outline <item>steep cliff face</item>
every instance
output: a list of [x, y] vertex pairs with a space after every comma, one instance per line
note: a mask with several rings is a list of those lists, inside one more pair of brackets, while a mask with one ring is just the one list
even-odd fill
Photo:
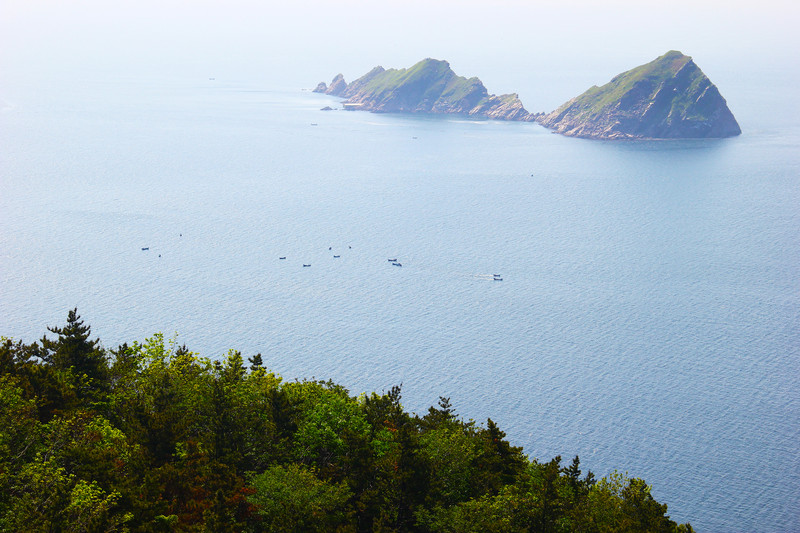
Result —
[[571, 136], [604, 139], [667, 138], [713, 138], [739, 135], [742, 131], [719, 91], [689, 57], [677, 51], [671, 51], [653, 61], [618, 75], [602, 87], [593, 87], [581, 95], [567, 102], [551, 113], [537, 117], [536, 121], [558, 133]]
[[334, 77], [330, 85], [329, 86], [322, 82], [320, 82], [312, 92], [330, 94], [336, 96], [341, 96], [343, 92], [347, 89], [347, 85], [342, 74], [341, 73]]
[[[480, 80], [474, 77], [469, 79], [456, 75], [452, 70], [448, 62], [428, 58], [407, 69], [392, 69], [386, 70], [378, 66], [337, 93], [331, 91], [337, 81], [344, 82], [338, 75], [329, 87], [314, 91], [336, 94], [347, 99], [343, 104], [348, 109], [359, 109], [377, 112], [394, 112], [444, 114], [462, 114], [502, 120], [531, 120], [529, 113], [525, 110], [516, 94], [496, 96], [490, 95]], [[326, 84], [320, 84], [319, 89]]]
[[486, 99], [479, 102], [473, 109], [469, 111], [469, 115], [477, 115], [492, 119], [499, 120], [530, 121], [534, 120], [534, 116], [525, 109], [516, 93], [497, 96], [493, 94]]

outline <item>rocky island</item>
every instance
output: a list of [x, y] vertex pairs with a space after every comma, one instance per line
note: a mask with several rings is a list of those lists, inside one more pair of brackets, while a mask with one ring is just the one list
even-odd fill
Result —
[[533, 120], [533, 116], [525, 110], [517, 94], [490, 95], [481, 81], [477, 77], [465, 78], [454, 73], [448, 62], [427, 58], [407, 69], [385, 69], [379, 66], [347, 85], [341, 74], [337, 75], [330, 84], [320, 83], [313, 91], [346, 98], [342, 107], [350, 110], [357, 109], [378, 112], [396, 112], [438, 114], [458, 114], [500, 120]]
[[601, 139], [658, 139], [731, 137], [741, 134], [740, 127], [717, 88], [689, 57], [677, 51], [671, 51], [650, 62], [618, 75], [602, 87], [594, 86], [581, 95], [567, 102], [551, 113], [537, 116], [536, 121], [558, 133], [570, 136]]
[[639, 139], [718, 138], [739, 135], [742, 131], [718, 89], [689, 57], [677, 51], [670, 51], [651, 62], [618, 75], [602, 87], [594, 86], [581, 95], [568, 101], [551, 113], [529, 113], [523, 106], [517, 94], [490, 95], [478, 77], [466, 78], [455, 75], [448, 62], [428, 58], [407, 69], [386, 69], [378, 66], [348, 85], [339, 73], [328, 86], [321, 82], [313, 91], [345, 98], [342, 108], [350, 110], [436, 114], [459, 114], [498, 120], [535, 121], [557, 133], [569, 136], [614, 140]]

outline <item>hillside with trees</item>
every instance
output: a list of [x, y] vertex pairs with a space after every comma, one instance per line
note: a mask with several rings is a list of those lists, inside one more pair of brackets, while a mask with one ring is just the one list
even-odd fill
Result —
[[280, 532], [307, 531], [532, 532], [691, 532], [691, 526], [669, 520], [667, 506], [656, 501], [644, 481], [614, 473], [601, 479], [582, 471], [578, 457], [565, 462], [559, 456], [545, 462], [531, 459], [505, 439], [505, 433], [490, 419], [484, 424], [461, 420], [446, 397], [422, 416], [408, 413], [401, 406], [401, 388], [353, 397], [346, 388], [329, 381], [286, 381], [265, 366], [260, 353], [246, 359], [234, 350], [219, 361], [203, 358], [157, 334], [145, 341], [105, 350], [73, 309], [65, 326], [48, 328], [52, 335], [31, 344], [2, 338], [0, 357], [0, 531], [51, 532], [137, 531]]

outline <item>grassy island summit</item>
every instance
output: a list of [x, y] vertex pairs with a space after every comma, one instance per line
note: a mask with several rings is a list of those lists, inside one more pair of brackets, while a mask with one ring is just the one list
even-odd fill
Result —
[[479, 78], [464, 78], [454, 73], [448, 62], [428, 58], [407, 69], [386, 69], [378, 66], [348, 85], [339, 73], [329, 85], [321, 82], [313, 91], [344, 98], [343, 107], [350, 110], [436, 114], [458, 114], [500, 120], [535, 121], [559, 134], [578, 137], [615, 140], [701, 138], [719, 138], [740, 135], [741, 129], [718, 89], [689, 57], [677, 51], [670, 51], [651, 62], [620, 74], [601, 87], [594, 86], [581, 95], [570, 100], [551, 113], [528, 113], [517, 94], [490, 95]]
[[345, 109], [358, 109], [376, 112], [396, 112], [438, 114], [459, 114], [501, 120], [533, 120], [532, 115], [525, 110], [517, 94], [490, 95], [479, 78], [465, 78], [454, 73], [447, 61], [426, 58], [407, 69], [385, 69], [379, 66], [347, 85], [341, 73], [335, 77], [329, 86], [321, 82], [314, 91], [342, 97], [347, 100], [343, 103]]
[[689, 57], [677, 51], [670, 51], [651, 62], [620, 74], [601, 87], [594, 86], [581, 95], [567, 102], [551, 113], [537, 118], [537, 122], [559, 133], [570, 136], [604, 139], [637, 139], [716, 138], [736, 136], [741, 133], [740, 127], [717, 88]]

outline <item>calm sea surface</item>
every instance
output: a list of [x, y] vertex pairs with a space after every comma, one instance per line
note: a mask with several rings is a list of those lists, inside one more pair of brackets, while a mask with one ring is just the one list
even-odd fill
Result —
[[261, 351], [267, 364], [286, 378], [332, 378], [357, 394], [402, 384], [405, 408], [421, 413], [447, 395], [461, 416], [483, 422], [490, 416], [532, 457], [580, 456], [584, 467], [602, 476], [617, 468], [652, 483], [656, 499], [669, 504], [671, 517], [705, 531], [800, 531], [800, 128], [748, 121], [743, 136], [729, 140], [613, 143], [564, 138], [531, 124], [319, 110], [337, 99], [296, 90], [280, 90], [207, 80], [167, 83], [132, 80], [111, 83], [90, 81], [3, 98], [0, 109], [0, 334], [33, 342], [76, 307], [108, 348], [163, 332], [204, 356], [219, 357], [234, 347], [249, 356]]

